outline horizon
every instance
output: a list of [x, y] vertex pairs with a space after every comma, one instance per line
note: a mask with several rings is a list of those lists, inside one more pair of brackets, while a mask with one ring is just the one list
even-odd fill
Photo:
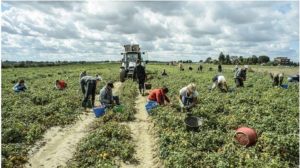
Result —
[[266, 55], [272, 60], [276, 57], [287, 57], [294, 62], [299, 62], [299, 1], [267, 2], [254, 1], [250, 2], [241, 1], [227, 2], [200, 2], [196, 1], [134, 2], [85, 1], [27, 2], [18, 2], [6, 1], [1, 3], [2, 15], [2, 33], [1, 50], [2, 60], [19, 61], [31, 60], [36, 61], [103, 61], [107, 60], [118, 61], [123, 57], [119, 54], [124, 50], [122, 45], [134, 43], [140, 44], [141, 50], [147, 52], [146, 58], [150, 60], [166, 61], [191, 60], [196, 63], [209, 57], [217, 60], [221, 51], [226, 55], [248, 57]]

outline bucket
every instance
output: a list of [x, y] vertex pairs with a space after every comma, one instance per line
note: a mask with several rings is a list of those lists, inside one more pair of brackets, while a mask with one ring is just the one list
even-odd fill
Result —
[[105, 113], [105, 107], [101, 106], [99, 107], [97, 107], [93, 108], [94, 114], [95, 112], [95, 117], [98, 118], [104, 115]]
[[150, 113], [150, 111], [158, 106], [158, 103], [154, 101], [148, 101], [145, 106], [146, 110], [148, 113], [149, 115]]
[[286, 89], [288, 88], [288, 85], [286, 84], [284, 84], [280, 86], [283, 88]]
[[255, 143], [257, 139], [257, 134], [255, 130], [251, 128], [245, 127], [241, 127], [237, 129], [235, 135], [235, 139], [242, 145], [247, 147], [252, 145], [255, 144]]
[[192, 116], [187, 116], [184, 120], [186, 127], [187, 130], [190, 131], [199, 131], [199, 128], [202, 124], [203, 123], [203, 119], [198, 117]]
[[144, 86], [145, 84], [145, 89], [149, 90], [150, 88], [151, 90], [152, 85], [149, 83], [145, 83]]
[[122, 105], [117, 105], [113, 107], [113, 112], [120, 112], [120, 113], [124, 111], [124, 106]]

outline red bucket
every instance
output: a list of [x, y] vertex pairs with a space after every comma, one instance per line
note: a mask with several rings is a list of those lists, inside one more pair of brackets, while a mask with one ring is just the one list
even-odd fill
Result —
[[255, 144], [255, 143], [257, 139], [257, 134], [255, 130], [251, 128], [245, 127], [241, 127], [237, 129], [235, 134], [235, 138], [240, 144], [245, 146], [247, 147], [252, 145]]

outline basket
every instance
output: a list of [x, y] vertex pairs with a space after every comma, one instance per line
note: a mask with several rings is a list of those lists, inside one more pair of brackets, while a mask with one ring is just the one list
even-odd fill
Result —
[[152, 85], [149, 83], [145, 83], [144, 86], [145, 84], [145, 89], [149, 90], [150, 88], [151, 90]]
[[246, 127], [242, 127], [237, 129], [235, 134], [235, 138], [237, 141], [238, 142], [242, 145], [247, 147], [252, 145], [255, 144], [255, 143], [257, 139], [257, 134], [255, 130], [251, 128]]
[[104, 115], [105, 113], [105, 107], [101, 106], [99, 107], [97, 107], [93, 108], [94, 113], [96, 118], [98, 118]]
[[197, 117], [193, 116], [189, 116], [184, 119], [184, 120], [186, 127], [187, 130], [190, 131], [199, 131], [199, 127], [202, 126], [202, 122], [203, 122], [202, 118]]

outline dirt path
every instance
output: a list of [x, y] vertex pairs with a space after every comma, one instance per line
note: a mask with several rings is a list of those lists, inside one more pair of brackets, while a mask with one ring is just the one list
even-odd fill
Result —
[[132, 132], [133, 141], [136, 143], [136, 158], [138, 159], [139, 163], [136, 165], [122, 164], [121, 167], [124, 168], [155, 168], [162, 167], [157, 156], [158, 149], [157, 149], [153, 135], [151, 132], [151, 125], [150, 118], [148, 118], [148, 115], [145, 109], [146, 97], [142, 97], [140, 94], [137, 98], [136, 103], [135, 101], [136, 105], [137, 112], [135, 115], [135, 121], [126, 123], [125, 124], [129, 126]]
[[[58, 127], [54, 127], [48, 130], [45, 134], [43, 139], [35, 145], [35, 146], [29, 153], [29, 163], [25, 167], [42, 168], [40, 167], [49, 168], [54, 168], [60, 166], [66, 166], [66, 162], [71, 159], [76, 149], [76, 144], [84, 137], [90, 132], [88, 130], [91, 123], [96, 119], [92, 112], [87, 113], [85, 112], [79, 117], [82, 118], [73, 125], [68, 126], [64, 128]], [[118, 91], [121, 84], [119, 81], [114, 84], [114, 92]], [[96, 98], [95, 106], [99, 105], [99, 94]]]

